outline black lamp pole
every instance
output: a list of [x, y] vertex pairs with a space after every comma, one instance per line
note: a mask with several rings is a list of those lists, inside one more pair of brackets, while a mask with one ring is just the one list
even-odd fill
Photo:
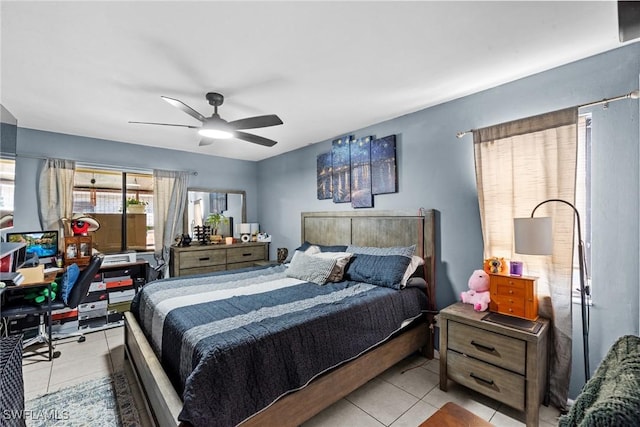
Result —
[[532, 211], [531, 216], [533, 218], [536, 209], [542, 205], [549, 202], [560, 202], [565, 204], [572, 208], [575, 214], [577, 220], [578, 240], [578, 251], [579, 261], [580, 283], [581, 309], [582, 321], [583, 343], [585, 378], [585, 382], [589, 380], [590, 376], [589, 359], [589, 344], [588, 340], [589, 332], [589, 323], [587, 317], [587, 311], [586, 296], [591, 294], [588, 286], [585, 286], [585, 265], [586, 261], [584, 255], [584, 245], [582, 239], [579, 213], [573, 204], [561, 199], [548, 199], [538, 204]]

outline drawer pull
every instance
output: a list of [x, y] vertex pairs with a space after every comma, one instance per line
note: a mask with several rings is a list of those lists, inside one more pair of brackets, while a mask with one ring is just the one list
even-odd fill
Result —
[[206, 261], [210, 260], [210, 257], [203, 257], [199, 258], [199, 261]]
[[494, 385], [494, 381], [492, 380], [488, 380], [479, 376], [478, 376], [472, 372], [468, 375], [473, 378], [477, 380], [485, 383], [489, 385]]
[[509, 294], [513, 294], [514, 292], [511, 288], [509, 291]]
[[494, 352], [496, 347], [484, 345], [476, 342], [473, 340], [472, 339], [471, 344], [474, 346], [479, 348], [490, 352]]
[[250, 256], [253, 254], [251, 253], [243, 253], [242, 255], [243, 257]]

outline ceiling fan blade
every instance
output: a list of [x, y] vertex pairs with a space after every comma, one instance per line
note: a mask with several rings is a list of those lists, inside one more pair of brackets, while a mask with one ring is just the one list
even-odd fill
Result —
[[203, 122], [207, 119], [205, 117], [181, 101], [171, 98], [164, 96], [160, 97], [173, 106], [179, 109], [200, 121]]
[[198, 129], [200, 127], [196, 126], [189, 125], [173, 124], [164, 123], [148, 122], [130, 121], [127, 123], [135, 124], [139, 124], [158, 125], [167, 126], [182, 127], [194, 129]]
[[213, 144], [214, 140], [212, 139], [210, 139], [204, 138], [200, 140], [199, 145], [200, 146], [205, 146]]
[[236, 138], [253, 143], [269, 147], [274, 146], [277, 142], [263, 137], [239, 131], [235, 131], [234, 134]]
[[228, 122], [228, 125], [235, 129], [250, 129], [266, 127], [274, 126], [283, 124], [282, 120], [276, 115], [262, 115], [264, 116], [259, 116], [242, 119], [234, 121]]

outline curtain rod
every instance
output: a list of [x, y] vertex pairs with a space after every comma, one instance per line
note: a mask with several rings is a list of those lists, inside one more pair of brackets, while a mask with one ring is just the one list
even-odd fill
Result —
[[[102, 168], [116, 170], [121, 170], [134, 173], [137, 172], [148, 172], [154, 168], [148, 169], [137, 167], [122, 165], [117, 165], [103, 164], [78, 160], [70, 159], [64, 159], [66, 160], [70, 160], [85, 166], [89, 167]], [[53, 157], [45, 157], [32, 154], [16, 153], [15, 157], [27, 158], [41, 160], [46, 160], [49, 158], [55, 158]], [[175, 171], [178, 172], [186, 172], [194, 176], [198, 175], [198, 171], [190, 171]]]
[[[619, 96], [601, 100], [577, 106], [577, 108], [582, 108], [594, 106], [604, 104], [604, 108], [607, 108], [609, 103], [612, 102], [625, 99], [640, 99], [640, 90], [636, 90], [631, 92], [624, 95]], [[471, 129], [466, 131], [460, 131], [456, 133], [456, 138], [460, 139], [461, 138], [466, 135], [472, 132], [477, 129]]]

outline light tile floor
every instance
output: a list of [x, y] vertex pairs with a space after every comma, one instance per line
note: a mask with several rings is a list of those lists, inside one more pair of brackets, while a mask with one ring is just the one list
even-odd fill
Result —
[[[447, 393], [439, 390], [439, 361], [426, 359], [416, 355], [404, 360], [305, 423], [303, 427], [334, 427], [338, 426], [361, 427], [373, 426], [410, 427], [417, 426], [447, 402], [452, 401], [499, 427], [524, 426], [524, 414], [450, 381]], [[86, 334], [86, 341], [78, 344], [77, 337], [56, 341], [56, 349], [61, 352], [61, 356], [49, 363], [43, 356], [24, 357], [23, 370], [25, 388], [25, 398], [28, 399], [124, 369], [129, 375], [130, 383], [138, 408], [143, 408], [141, 395], [128, 365], [124, 360], [124, 340], [122, 327]], [[552, 407], [540, 406], [540, 427], [557, 426], [558, 411]], [[148, 420], [141, 409], [144, 425], [149, 425]]]

